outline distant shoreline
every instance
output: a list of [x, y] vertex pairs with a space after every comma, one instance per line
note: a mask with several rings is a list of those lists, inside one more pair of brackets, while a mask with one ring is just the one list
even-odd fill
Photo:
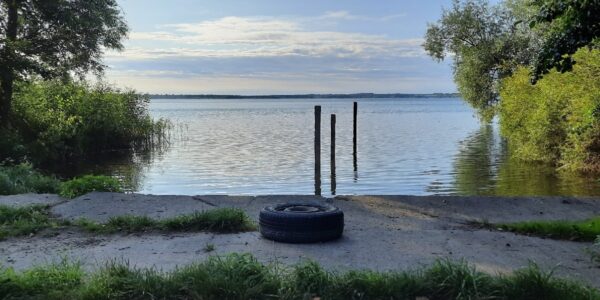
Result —
[[203, 94], [149, 94], [150, 99], [312, 99], [310, 98], [319, 99], [327, 98], [332, 99], [349, 99], [353, 98], [360, 99], [396, 98], [456, 98], [461, 96], [457, 93], [442, 93], [420, 94], [390, 93], [392, 94], [359, 93], [353, 94], [303, 94], [281, 95], [225, 95]]

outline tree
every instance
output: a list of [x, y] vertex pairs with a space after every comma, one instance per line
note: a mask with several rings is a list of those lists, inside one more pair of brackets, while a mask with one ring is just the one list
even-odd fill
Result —
[[8, 125], [11, 112], [11, 104], [15, 80], [39, 76], [45, 79], [61, 77], [67, 78], [73, 75], [83, 76], [91, 71], [100, 75], [104, 68], [101, 59], [105, 49], [122, 49], [122, 39], [126, 36], [128, 29], [115, 0], [0, 0], [0, 127]]
[[530, 24], [531, 27], [545, 26], [549, 27], [549, 32], [540, 50], [539, 54], [533, 62], [532, 78], [534, 82], [554, 68], [561, 72], [571, 71], [574, 63], [573, 54], [579, 49], [586, 46], [600, 48], [600, 0], [534, 0], [532, 4], [540, 6], [540, 8]]
[[531, 44], [532, 36], [528, 28], [518, 22], [510, 8], [506, 6], [490, 6], [486, 0], [454, 0], [452, 9], [444, 11], [440, 20], [433, 24], [429, 24], [425, 39], [424, 47], [428, 54], [439, 62], [449, 56], [453, 57], [454, 78], [461, 96], [476, 109], [484, 120], [489, 121], [494, 116], [498, 100], [499, 80], [511, 74], [520, 64], [528, 64], [531, 59]]

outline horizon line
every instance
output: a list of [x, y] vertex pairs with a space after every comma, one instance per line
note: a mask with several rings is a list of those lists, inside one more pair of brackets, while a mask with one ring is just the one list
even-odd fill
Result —
[[252, 95], [226, 94], [206, 94], [184, 93], [174, 94], [166, 93], [162, 94], [158, 93], [145, 93], [151, 98], [157, 98], [161, 97], [166, 98], [190, 98], [194, 97], [199, 98], [234, 98], [238, 99], [247, 98], [389, 98], [412, 97], [460, 97], [460, 94], [455, 92], [453, 93], [435, 92], [437, 93], [345, 93], [347, 94], [339, 93], [319, 93], [297, 94], [274, 94]]

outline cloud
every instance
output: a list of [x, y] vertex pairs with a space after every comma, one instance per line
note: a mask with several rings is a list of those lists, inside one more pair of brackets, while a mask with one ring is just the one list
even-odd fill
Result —
[[[225, 17], [220, 19], [195, 23], [171, 24], [160, 26], [161, 31], [149, 32], [131, 32], [130, 37], [130, 45], [139, 42], [153, 42], [157, 45], [166, 44], [170, 47], [143, 47], [131, 45], [123, 52], [118, 53], [112, 52], [108, 55], [113, 58], [140, 59], [148, 59], [166, 57], [253, 57], [276, 56], [303, 56], [322, 57], [327, 56], [344, 57], [353, 56], [366, 58], [379, 56], [414, 57], [425, 55], [420, 45], [424, 42], [421, 38], [411, 39], [394, 39], [381, 35], [328, 31], [312, 31], [304, 30], [302, 22], [270, 18]], [[352, 17], [345, 12], [337, 12], [332, 15]]]
[[[346, 11], [337, 11], [314, 17], [293, 18], [269, 17], [226, 17], [194, 23], [165, 24], [157, 27], [155, 31], [132, 31], [124, 52], [109, 52], [105, 61], [112, 67], [107, 73], [108, 80], [122, 86], [132, 87], [144, 92], [157, 93], [212, 93], [243, 94], [295, 93], [407, 92], [451, 92], [455, 90], [450, 78], [451, 70], [448, 65], [434, 63], [423, 53], [421, 38], [405, 39], [392, 38], [388, 35], [331, 30], [344, 27], [330, 26], [336, 20], [366, 20], [365, 17], [353, 15]], [[379, 20], [398, 17], [392, 15], [376, 18]]]
[[365, 19], [369, 19], [366, 17], [362, 16], [358, 16], [350, 14], [348, 11], [331, 11], [326, 13], [320, 18], [327, 19], [335, 19], [350, 20]]
[[330, 11], [318, 18], [323, 19], [342, 20], [351, 21], [355, 20], [370, 21], [377, 21], [386, 22], [394, 19], [401, 18], [406, 16], [406, 14], [395, 14], [378, 17], [373, 17], [358, 15], [354, 15], [347, 11], [342, 10], [340, 11]]

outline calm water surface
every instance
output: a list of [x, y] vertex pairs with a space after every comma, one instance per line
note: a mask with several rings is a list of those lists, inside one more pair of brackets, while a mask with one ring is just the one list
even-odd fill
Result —
[[337, 114], [336, 194], [401, 194], [424, 195], [439, 194], [484, 195], [600, 195], [600, 184], [596, 179], [557, 175], [550, 166], [525, 164], [507, 159], [506, 148], [498, 133], [497, 125], [481, 125], [470, 108], [459, 99], [446, 98], [442, 99], [373, 99], [359, 100], [357, 173], [353, 168], [352, 137], [352, 99], [343, 99], [187, 100], [153, 99], [150, 106], [151, 114], [157, 118], [168, 118], [175, 124], [170, 146], [160, 151], [112, 163], [99, 171], [121, 177], [137, 192], [159, 194], [314, 194], [314, 159], [313, 138], [315, 105], [322, 105], [322, 191], [324, 195], [332, 195], [329, 162], [330, 156], [330, 114]]

